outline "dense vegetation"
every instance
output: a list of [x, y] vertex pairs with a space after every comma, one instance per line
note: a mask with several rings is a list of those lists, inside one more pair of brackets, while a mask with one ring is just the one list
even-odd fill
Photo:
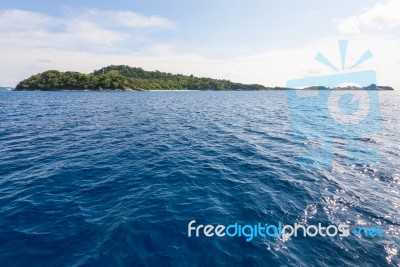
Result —
[[[141, 68], [130, 67], [124, 65], [116, 66], [113, 65], [97, 70], [90, 74], [84, 74], [77, 72], [61, 72], [53, 70], [34, 75], [29, 78], [22, 81], [16, 86], [16, 90], [152, 90], [156, 89], [171, 90], [264, 90], [268, 89], [283, 90], [289, 88], [279, 87], [271, 88], [256, 84], [246, 84], [236, 83], [226, 80], [220, 80], [208, 78], [201, 78], [178, 74], [174, 74], [157, 71], [146, 71]], [[352, 90], [393, 90], [393, 88], [386, 86], [378, 86], [373, 84], [366, 87], [345, 87], [329, 88], [322, 86], [314, 86], [303, 88], [310, 90], [329, 90], [333, 89]]]
[[166, 73], [158, 71], [146, 71], [141, 68], [137, 68], [121, 65], [119, 66], [110, 66], [97, 70], [90, 74], [84, 74], [76, 72], [61, 72], [53, 70], [44, 72], [33, 76], [20, 82], [16, 87], [17, 90], [100, 90], [104, 89], [115, 90], [119, 89], [124, 90], [150, 90], [154, 89], [177, 90], [257, 90], [271, 89], [257, 84], [245, 85], [247, 84], [236, 83], [226, 80], [220, 80], [208, 78], [199, 78], [192, 75], [188, 76], [186, 75]]

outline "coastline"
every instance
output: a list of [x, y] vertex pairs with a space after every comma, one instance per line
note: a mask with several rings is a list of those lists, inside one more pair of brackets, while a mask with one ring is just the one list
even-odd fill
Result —
[[188, 89], [161, 89], [137, 90], [115, 89], [100, 89], [102, 90], [96, 89], [54, 89], [50, 90], [46, 89], [20, 89], [2, 90], [4, 91], [25, 92], [29, 91], [34, 92], [142, 92], [140, 93], [147, 92], [189, 92], [193, 91], [197, 92], [202, 91], [230, 92], [238, 92], [271, 91], [397, 91], [393, 88], [389, 89], [373, 89], [355, 88], [351, 89], [347, 88], [329, 88], [325, 89], [311, 88], [299, 89], [291, 88], [281, 89], [269, 88], [271, 89], [253, 90], [229, 90], [207, 89], [192, 89], [194, 90]]

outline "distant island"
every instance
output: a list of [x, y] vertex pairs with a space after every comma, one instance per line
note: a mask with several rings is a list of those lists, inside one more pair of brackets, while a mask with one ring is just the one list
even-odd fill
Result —
[[0, 86], [0, 91], [9, 91], [14, 90], [14, 88], [8, 87], [6, 87]]
[[371, 85], [363, 87], [352, 86], [336, 87], [332, 88], [323, 86], [312, 86], [301, 89], [303, 90], [371, 90], [388, 91], [394, 90], [392, 87], [388, 86], [379, 86], [375, 84], [371, 84]]
[[[20, 91], [29, 91], [38, 90], [42, 91], [89, 90], [99, 91], [106, 90], [140, 91], [155, 90], [230, 90], [287, 90], [292, 88], [280, 87], [267, 87], [257, 84], [245, 84], [232, 82], [228, 80], [224, 80], [184, 75], [180, 74], [174, 74], [157, 71], [146, 71], [141, 68], [131, 67], [124, 65], [113, 65], [93, 71], [90, 75], [72, 71], [62, 72], [55, 70], [51, 70], [34, 75], [18, 83], [15, 90]], [[359, 87], [346, 87], [330, 88], [319, 86], [313, 86], [302, 89], [306, 90], [329, 90], [333, 89], [344, 90], [393, 90], [393, 87], [383, 86], [371, 85], [363, 88]]]

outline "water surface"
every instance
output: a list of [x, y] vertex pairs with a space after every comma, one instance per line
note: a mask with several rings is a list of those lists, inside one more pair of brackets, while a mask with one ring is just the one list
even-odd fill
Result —
[[[380, 164], [349, 164], [342, 152], [349, 137], [339, 129], [330, 129], [339, 152], [335, 152], [333, 169], [316, 168], [313, 161], [298, 162], [298, 153], [311, 149], [312, 143], [296, 141], [291, 130], [291, 121], [304, 118], [290, 116], [285, 92], [37, 92], [2, 92], [0, 97], [0, 261], [2, 266], [276, 266], [398, 266], [400, 262], [400, 140], [400, 94], [396, 92], [379, 92], [383, 131], [357, 141], [379, 148], [381, 156]], [[243, 238], [187, 238], [187, 224], [192, 218], [203, 224], [229, 224], [237, 222], [242, 224], [271, 223], [337, 224], [343, 222], [356, 226], [380, 226], [386, 231], [383, 238], [360, 237], [335, 238], [256, 238], [249, 243]], [[309, 109], [307, 118], [319, 118], [317, 110]], [[319, 119], [310, 119], [309, 123], [321, 126]]]

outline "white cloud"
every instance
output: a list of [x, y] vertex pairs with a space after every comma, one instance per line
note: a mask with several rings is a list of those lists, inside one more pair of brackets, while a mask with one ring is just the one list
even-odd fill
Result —
[[0, 45], [4, 50], [7, 46], [34, 47], [42, 46], [45, 47], [56, 47], [68, 49], [75, 49], [79, 48], [83, 49], [92, 50], [98, 48], [110, 48], [115, 45], [122, 42], [134, 42], [139, 40], [133, 38], [136, 33], [134, 29], [138, 30], [146, 28], [173, 28], [175, 24], [167, 19], [155, 15], [149, 16], [128, 11], [103, 11], [95, 9], [91, 9], [81, 13], [73, 13], [57, 18], [42, 13], [13, 9], [0, 11]]
[[124, 25], [128, 27], [137, 28], [162, 27], [160, 28], [172, 28], [174, 27], [174, 23], [164, 18], [154, 15], [147, 17], [141, 14], [136, 13], [132, 12], [126, 12], [118, 11], [120, 12], [115, 12], [113, 17], [122, 25]]
[[[155, 16], [143, 16], [149, 20], [139, 20], [130, 26], [124, 24], [118, 20], [127, 18], [126, 14], [118, 17], [118, 12], [91, 10], [87, 10], [83, 13], [73, 12], [58, 18], [39, 13], [17, 10], [0, 11], [0, 39], [0, 86], [14, 86], [21, 80], [33, 74], [52, 69], [57, 69], [62, 71], [73, 70], [87, 73], [107, 65], [116, 64], [135, 66], [150, 70], [154, 70], [231, 80], [246, 83], [259, 83], [268, 86], [284, 86], [287, 80], [313, 75], [327, 75], [334, 72], [313, 59], [319, 50], [336, 66], [340, 66], [340, 58], [337, 45], [337, 36], [316, 40], [308, 44], [290, 49], [283, 49], [251, 54], [247, 52], [231, 58], [220, 59], [210, 56], [210, 51], [195, 53], [184, 43], [175, 43], [159, 41], [148, 41], [141, 49], [129, 48], [137, 43], [141, 35], [146, 37], [149, 27], [155, 27], [164, 30], [172, 25], [172, 22], [164, 23], [151, 19]], [[400, 89], [400, 83], [397, 77], [400, 70], [398, 59], [400, 58], [400, 41], [397, 36], [380, 38], [360, 34], [350, 40], [346, 67], [350, 66], [369, 48], [374, 54], [374, 58], [364, 63], [356, 70], [373, 69], [377, 71], [378, 82]], [[186, 52], [179, 48], [184, 46]]]
[[[78, 44], [82, 44], [82, 43], [90, 45], [112, 46], [114, 44], [127, 39], [129, 36], [127, 33], [111, 30], [102, 27], [98, 24], [94, 22], [88, 20], [78, 19], [70, 20], [65, 22], [66, 32], [59, 34], [55, 34], [56, 39], [59, 38], [58, 40], [62, 40], [64, 44], [72, 45], [72, 43], [78, 42]], [[53, 41], [57, 42], [57, 40]]]
[[56, 25], [59, 23], [59, 19], [50, 16], [45, 14], [40, 13], [21, 10], [14, 9], [12, 10], [6, 10], [0, 11], [0, 28], [1, 32], [16, 31], [26, 31], [38, 29], [45, 27], [47, 28], [50, 26]]
[[342, 33], [357, 34], [362, 32], [362, 30], [369, 29], [374, 29], [393, 28], [400, 25], [400, 0], [392, 0], [384, 4], [380, 3], [376, 5], [370, 9], [359, 15], [353, 16], [342, 20], [338, 27], [338, 28]]
[[89, 9], [82, 17], [91, 21], [95, 21], [97, 23], [102, 24], [115, 25], [134, 29], [157, 28], [168, 28], [170, 29], [175, 27], [175, 23], [165, 18], [156, 15], [152, 15], [148, 16], [138, 13], [130, 11], [105, 11], [97, 9]]
[[338, 29], [343, 33], [347, 33], [349, 34], [354, 33], [356, 34], [361, 33], [360, 27], [360, 23], [358, 18], [354, 16], [355, 17], [351, 17], [344, 20], [339, 24]]

